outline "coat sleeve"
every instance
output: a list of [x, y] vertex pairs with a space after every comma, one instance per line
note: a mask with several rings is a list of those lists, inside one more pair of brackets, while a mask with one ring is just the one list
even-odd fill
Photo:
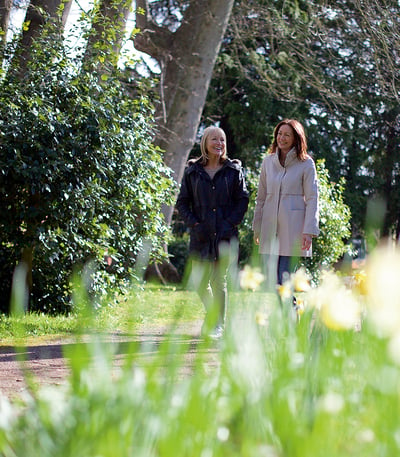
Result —
[[303, 178], [303, 184], [305, 204], [306, 208], [304, 225], [303, 230], [303, 234], [308, 234], [318, 236], [319, 234], [319, 208], [318, 201], [319, 197], [318, 192], [318, 180], [314, 161], [310, 158], [310, 165], [306, 169]]
[[259, 237], [261, 232], [262, 216], [263, 207], [266, 199], [267, 191], [267, 182], [266, 169], [265, 158], [261, 166], [261, 170], [257, 193], [256, 202], [252, 226], [255, 236]]
[[197, 223], [199, 222], [196, 218], [192, 211], [193, 205], [193, 192], [190, 180], [189, 174], [185, 171], [182, 181], [176, 204], [176, 207], [180, 215], [187, 226], [191, 228]]
[[247, 210], [249, 201], [249, 195], [246, 184], [244, 175], [242, 167], [240, 168], [236, 182], [234, 188], [232, 197], [233, 205], [232, 210], [227, 220], [234, 226], [239, 225], [242, 221]]

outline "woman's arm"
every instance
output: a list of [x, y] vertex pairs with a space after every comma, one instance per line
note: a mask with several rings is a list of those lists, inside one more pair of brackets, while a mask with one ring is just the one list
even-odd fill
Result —
[[306, 208], [304, 225], [303, 230], [303, 234], [314, 236], [319, 236], [319, 212], [318, 197], [319, 199], [318, 190], [318, 180], [314, 162], [311, 158], [309, 164], [306, 168], [303, 179], [303, 189]]
[[198, 224], [199, 222], [194, 215], [192, 211], [193, 203], [193, 194], [189, 178], [187, 173], [185, 173], [182, 180], [179, 194], [176, 203], [176, 207], [180, 215], [185, 223], [188, 227], [192, 227]]
[[231, 224], [235, 226], [239, 225], [242, 221], [247, 210], [249, 201], [249, 195], [246, 184], [244, 174], [242, 169], [240, 169], [232, 190], [232, 209], [227, 219]]

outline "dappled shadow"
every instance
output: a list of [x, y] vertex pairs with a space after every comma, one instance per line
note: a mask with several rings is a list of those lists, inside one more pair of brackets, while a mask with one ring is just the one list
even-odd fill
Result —
[[200, 336], [201, 323], [192, 324], [181, 327], [154, 329], [142, 329], [133, 334], [114, 333], [78, 336], [74, 338], [70, 337], [45, 344], [22, 346], [0, 346], [0, 391], [7, 396], [14, 397], [26, 389], [25, 375], [27, 370], [39, 385], [53, 385], [64, 384], [68, 379], [70, 374], [69, 355], [85, 359], [89, 362], [89, 366], [95, 366], [98, 358], [105, 356], [110, 357], [112, 366], [117, 372], [124, 365], [126, 360], [145, 365], [153, 364], [157, 368], [167, 368], [171, 362], [171, 357], [176, 357], [178, 367], [182, 377], [192, 374], [196, 361], [201, 357], [202, 363], [211, 369], [217, 365], [218, 343], [210, 343], [206, 344]]

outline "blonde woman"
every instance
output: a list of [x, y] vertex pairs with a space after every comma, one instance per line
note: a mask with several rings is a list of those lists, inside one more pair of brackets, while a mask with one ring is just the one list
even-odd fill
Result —
[[199, 273], [197, 289], [207, 311], [204, 330], [216, 338], [221, 336], [224, 328], [226, 311], [226, 292], [224, 282], [225, 273], [219, 264], [220, 247], [222, 243], [229, 243], [238, 236], [238, 226], [241, 222], [247, 209], [249, 199], [244, 176], [240, 161], [228, 159], [227, 153], [225, 132], [220, 128], [212, 126], [205, 129], [200, 142], [201, 158], [189, 160], [185, 170], [176, 206], [182, 218], [190, 230], [190, 253], [194, 260], [193, 267]]

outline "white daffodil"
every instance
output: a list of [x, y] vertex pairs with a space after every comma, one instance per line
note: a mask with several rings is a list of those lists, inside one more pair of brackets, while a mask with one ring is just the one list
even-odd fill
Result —
[[333, 330], [343, 330], [355, 328], [359, 324], [361, 316], [361, 306], [351, 291], [346, 288], [337, 275], [332, 272], [326, 272], [322, 277], [321, 283], [319, 287], [310, 291], [307, 296], [307, 300], [309, 304], [319, 310], [321, 319], [325, 326]]
[[260, 286], [264, 279], [264, 275], [263, 275], [258, 268], [253, 268], [248, 265], [246, 265], [243, 270], [239, 272], [239, 276], [240, 286], [243, 290], [250, 290], [254, 291], [259, 289]]
[[309, 291], [311, 287], [310, 282], [310, 278], [308, 274], [306, 272], [304, 268], [300, 268], [292, 275], [292, 279], [294, 290], [294, 291], [299, 292], [305, 292]]
[[367, 266], [367, 280], [365, 286], [367, 294], [367, 305], [368, 303], [367, 315], [373, 326], [380, 335], [388, 336], [396, 334], [400, 331], [400, 296], [398, 288], [400, 275], [400, 251], [390, 247], [378, 248], [372, 255]]

